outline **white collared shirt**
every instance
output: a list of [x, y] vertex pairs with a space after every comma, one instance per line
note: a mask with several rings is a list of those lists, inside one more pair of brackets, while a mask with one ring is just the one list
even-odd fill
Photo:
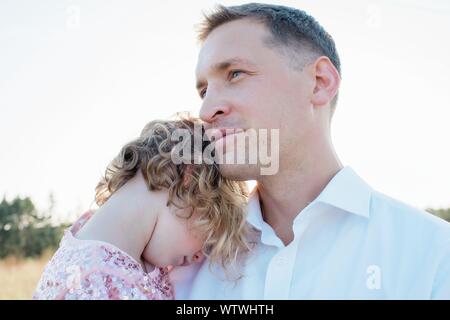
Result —
[[263, 221], [257, 192], [253, 192], [248, 205], [248, 222], [261, 232], [256, 246], [241, 267], [242, 279], [235, 283], [225, 278], [219, 268], [210, 268], [207, 260], [200, 265], [176, 268], [171, 274], [177, 299], [450, 299], [450, 223], [423, 211], [418, 210], [375, 191], [368, 185], [348, 166], [335, 175], [318, 197], [299, 213], [293, 222], [294, 240], [286, 246], [277, 236], [270, 225]]

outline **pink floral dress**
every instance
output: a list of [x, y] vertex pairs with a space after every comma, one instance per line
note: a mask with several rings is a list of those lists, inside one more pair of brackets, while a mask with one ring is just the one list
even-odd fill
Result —
[[79, 240], [74, 236], [92, 215], [92, 212], [86, 212], [71, 228], [66, 230], [59, 248], [45, 268], [32, 299], [91, 299], [95, 300], [126, 299], [162, 300], [174, 299], [173, 290], [168, 278], [168, 274], [163, 268], [155, 268], [151, 273], [146, 273], [140, 264], [126, 253], [109, 243], [93, 240]]

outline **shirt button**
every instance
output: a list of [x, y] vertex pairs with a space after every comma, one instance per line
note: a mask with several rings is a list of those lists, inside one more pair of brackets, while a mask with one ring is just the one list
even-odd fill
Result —
[[287, 259], [285, 257], [281, 256], [279, 257], [277, 257], [275, 261], [277, 263], [275, 264], [281, 267], [286, 265], [287, 261]]

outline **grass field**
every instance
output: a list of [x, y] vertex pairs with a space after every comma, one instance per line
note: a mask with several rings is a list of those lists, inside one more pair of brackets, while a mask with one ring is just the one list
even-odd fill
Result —
[[13, 257], [9, 257], [0, 261], [0, 300], [11, 299], [16, 300], [31, 299], [33, 293], [46, 264], [54, 252], [49, 252], [36, 259], [20, 259]]

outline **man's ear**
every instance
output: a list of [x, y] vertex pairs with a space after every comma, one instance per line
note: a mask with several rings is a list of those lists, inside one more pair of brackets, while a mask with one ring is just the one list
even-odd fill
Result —
[[311, 101], [314, 106], [320, 106], [325, 105], [331, 103], [337, 92], [339, 88], [340, 82], [340, 76], [336, 68], [333, 64], [328, 57], [320, 56], [314, 63], [312, 67], [313, 74], [315, 75], [315, 84], [313, 93]]

